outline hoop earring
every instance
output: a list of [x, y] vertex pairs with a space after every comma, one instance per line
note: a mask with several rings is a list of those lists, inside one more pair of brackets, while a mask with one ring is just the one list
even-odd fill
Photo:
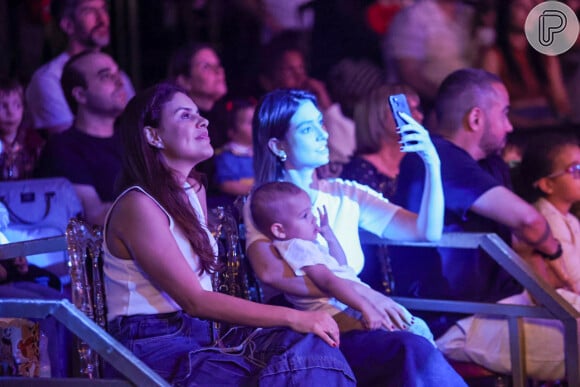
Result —
[[281, 162], [285, 162], [287, 160], [287, 156], [286, 152], [282, 151], [278, 154], [278, 156]]

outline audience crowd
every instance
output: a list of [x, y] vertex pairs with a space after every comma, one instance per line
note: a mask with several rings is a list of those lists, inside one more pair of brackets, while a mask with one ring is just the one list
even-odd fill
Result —
[[[525, 38], [525, 17], [540, 0], [384, 0], [290, 1], [252, 0], [192, 2], [196, 12], [209, 17], [219, 2], [224, 19], [239, 17], [235, 32], [220, 41], [188, 36], [168, 54], [150, 60], [162, 60], [166, 72], [145, 85], [120, 67], [110, 46], [118, 39], [111, 27], [111, 3], [104, 0], [50, 0], [50, 16], [65, 36], [65, 50], [24, 78], [0, 71], [0, 181], [64, 176], [72, 183], [87, 222], [104, 227], [104, 271], [110, 333], [171, 383], [185, 385], [204, 383], [332, 385], [466, 385], [447, 361], [473, 362], [502, 374], [511, 372], [507, 319], [438, 312], [411, 313], [388, 297], [397, 296], [534, 305], [534, 300], [512, 276], [481, 250], [407, 247], [388, 248], [362, 244], [359, 231], [395, 240], [437, 241], [445, 231], [495, 233], [519, 254], [535, 273], [580, 311], [580, 229], [576, 209], [580, 200], [579, 102], [580, 78], [580, 40], [563, 56], [547, 56], [533, 49]], [[214, 259], [219, 251], [212, 233], [213, 209], [218, 205], [237, 210], [245, 226], [245, 252], [266, 296], [263, 305], [213, 292], [210, 276], [221, 269]], [[528, 376], [541, 381], [564, 380], [563, 324], [529, 318], [523, 323]], [[63, 286], [46, 270], [29, 265], [24, 257], [0, 263], [0, 294], [14, 298], [27, 289], [42, 286], [30, 279], [37, 272], [51, 280], [44, 298], [56, 299]], [[218, 348], [206, 333], [212, 319], [240, 325]], [[408, 114], [391, 112], [388, 96], [402, 93], [410, 105]], [[55, 377], [67, 375], [63, 358], [52, 362]], [[579, 15], [580, 2], [566, 1]], [[171, 5], [166, 5], [164, 18], [171, 19]], [[340, 33], [352, 27], [352, 37]]]

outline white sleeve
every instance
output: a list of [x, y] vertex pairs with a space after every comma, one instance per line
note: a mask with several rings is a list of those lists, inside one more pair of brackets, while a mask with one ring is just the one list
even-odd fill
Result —
[[72, 125], [73, 121], [73, 115], [67, 103], [60, 83], [60, 79], [49, 73], [36, 73], [31, 80], [25, 94], [27, 105], [35, 128], [42, 128], [65, 125]]
[[282, 257], [289, 265], [297, 276], [304, 276], [305, 274], [303, 270], [304, 267], [320, 264], [327, 266], [327, 258], [334, 259], [324, 253], [315, 242], [299, 239], [294, 239], [286, 241], [274, 241], [273, 244], [279, 252]]

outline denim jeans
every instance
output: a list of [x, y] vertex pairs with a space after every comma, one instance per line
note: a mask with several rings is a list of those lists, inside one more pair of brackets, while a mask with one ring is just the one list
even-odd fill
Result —
[[340, 351], [329, 346], [316, 336], [297, 333], [285, 328], [253, 329], [242, 327], [223, 339], [223, 346], [211, 346], [210, 323], [190, 316], [182, 312], [154, 315], [141, 315], [117, 317], [108, 324], [109, 332], [162, 377], [177, 386], [207, 385], [241, 385], [245, 386], [262, 385], [268, 386], [289, 385], [308, 385], [355, 386], [355, 380], [352, 371]]
[[340, 347], [355, 374], [359, 386], [388, 386], [399, 387], [444, 386], [448, 387], [467, 386], [463, 380], [453, 369], [438, 350], [425, 338], [406, 331], [395, 331], [391, 332], [379, 329], [372, 331], [350, 331], [341, 335], [341, 343]]

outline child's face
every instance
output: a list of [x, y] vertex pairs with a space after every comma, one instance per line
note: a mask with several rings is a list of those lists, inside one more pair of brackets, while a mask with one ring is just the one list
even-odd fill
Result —
[[23, 106], [22, 99], [19, 93], [15, 91], [7, 93], [0, 93], [0, 132], [7, 134], [11, 134], [16, 133], [22, 120], [23, 114]]
[[316, 240], [318, 232], [317, 222], [315, 217], [312, 212], [312, 207], [310, 199], [306, 193], [302, 193], [299, 195], [293, 196], [283, 201], [284, 207], [281, 211], [284, 215], [284, 219], [282, 222], [287, 239], [297, 238], [305, 240]]
[[580, 147], [575, 145], [566, 145], [558, 151], [553, 163], [553, 169], [549, 179], [551, 184], [552, 192], [549, 196], [557, 197], [561, 201], [571, 204], [580, 200]]
[[252, 121], [255, 109], [254, 107], [248, 107], [239, 110], [236, 114], [235, 125], [232, 138], [234, 141], [245, 144], [252, 144]]

